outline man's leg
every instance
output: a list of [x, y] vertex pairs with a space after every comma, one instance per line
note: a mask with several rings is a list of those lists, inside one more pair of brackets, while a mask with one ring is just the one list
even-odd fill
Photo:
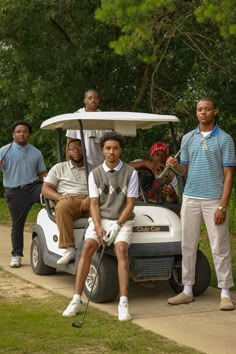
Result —
[[222, 289], [221, 294], [222, 303], [220, 305], [221, 310], [234, 310], [234, 305], [231, 300], [230, 292], [230, 288], [233, 286], [232, 265], [230, 247], [230, 238], [228, 224], [228, 213], [227, 213], [225, 222], [223, 224], [215, 225], [214, 218], [215, 212], [219, 204], [219, 200], [209, 200], [203, 202], [203, 212], [204, 218], [208, 233], [208, 237], [210, 242], [213, 258], [216, 273], [218, 282], [218, 287]]
[[6, 199], [9, 210], [11, 215], [12, 221], [11, 239], [12, 243], [12, 256], [23, 256], [23, 244], [24, 246], [23, 238], [23, 234], [25, 222], [26, 218], [31, 207], [31, 203], [29, 202], [27, 194], [25, 190], [19, 189], [6, 189], [5, 194]]
[[84, 198], [77, 198], [72, 200], [66, 199], [62, 199], [57, 202], [55, 210], [56, 211], [55, 216], [60, 236], [59, 239], [59, 248], [75, 247], [74, 246], [73, 221], [83, 216], [88, 217], [90, 212], [81, 212], [81, 205]]
[[202, 217], [200, 200], [198, 199], [183, 197], [183, 200], [181, 212], [182, 236], [182, 283], [184, 287], [183, 293], [181, 293], [174, 297], [168, 299], [168, 303], [174, 305], [191, 302], [193, 301], [192, 287], [195, 281], [195, 274], [196, 260], [197, 250], [201, 232]]
[[128, 244], [125, 242], [117, 242], [115, 245], [114, 250], [117, 257], [118, 263], [118, 274], [119, 282], [120, 296], [124, 296], [128, 297], [128, 293], [129, 275], [129, 271], [128, 250]]
[[73, 299], [72, 300], [66, 309], [63, 313], [63, 316], [68, 317], [72, 317], [76, 315], [77, 313], [81, 312], [81, 303], [82, 305], [81, 298], [82, 294], [86, 278], [87, 278], [92, 257], [94, 253], [97, 249], [98, 247], [98, 243], [94, 239], [88, 238], [87, 238], [84, 243], [83, 249], [80, 258], [78, 265], [76, 277], [75, 287]]

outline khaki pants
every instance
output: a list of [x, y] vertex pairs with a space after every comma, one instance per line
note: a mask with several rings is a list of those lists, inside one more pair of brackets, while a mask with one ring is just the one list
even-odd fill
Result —
[[73, 221], [81, 217], [89, 217], [89, 211], [83, 212], [80, 209], [82, 202], [86, 197], [77, 196], [73, 200], [63, 199], [58, 201], [56, 205], [55, 211], [55, 215], [56, 221], [59, 231], [59, 248], [75, 247], [74, 246]]
[[196, 255], [201, 232], [201, 226], [204, 221], [206, 226], [210, 243], [219, 288], [229, 288], [233, 286], [232, 269], [230, 247], [230, 239], [228, 225], [228, 213], [224, 223], [219, 225], [215, 225], [214, 220], [214, 214], [219, 204], [220, 200], [216, 199], [210, 199], [206, 200], [202, 199], [196, 199], [183, 196], [183, 200], [181, 212], [182, 234], [182, 252], [183, 256], [182, 261], [182, 281], [183, 285], [193, 285], [195, 280], [195, 275]]

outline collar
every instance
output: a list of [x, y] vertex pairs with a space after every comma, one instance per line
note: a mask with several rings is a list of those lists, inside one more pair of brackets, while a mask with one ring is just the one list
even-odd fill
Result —
[[[123, 164], [123, 163], [120, 159], [118, 164], [114, 169], [114, 170], [118, 171], [122, 168]], [[106, 164], [104, 160], [103, 165], [104, 171], [107, 172], [111, 170], [111, 168], [109, 168]]]
[[29, 148], [29, 144], [28, 143], [25, 145], [24, 146], [20, 145], [14, 141], [13, 142], [14, 147], [19, 148], [17, 149], [22, 149], [23, 148], [28, 149]]
[[70, 169], [76, 168], [79, 169], [85, 169], [85, 167], [83, 166], [79, 167], [74, 165], [70, 159], [68, 162], [68, 164]]
[[[209, 135], [210, 136], [215, 136], [219, 135], [219, 128], [217, 124], [216, 123], [213, 129], [212, 129]], [[196, 128], [196, 133], [199, 134], [201, 133], [199, 126]]]

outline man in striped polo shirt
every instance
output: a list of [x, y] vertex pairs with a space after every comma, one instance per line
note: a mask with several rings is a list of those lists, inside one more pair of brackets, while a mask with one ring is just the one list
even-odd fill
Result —
[[215, 120], [218, 111], [212, 99], [208, 98], [203, 98], [198, 101], [196, 113], [199, 122], [199, 126], [193, 131], [185, 135], [182, 140], [183, 149], [181, 153], [180, 164], [176, 160], [171, 157], [167, 159], [167, 164], [172, 167], [175, 171], [181, 175], [187, 175], [187, 179], [184, 191], [181, 213], [182, 231], [182, 282], [184, 286], [183, 292], [174, 297], [168, 299], [168, 303], [172, 305], [193, 302], [193, 295], [192, 288], [195, 278], [195, 270], [197, 249], [201, 233], [201, 225], [203, 219], [206, 226], [210, 243], [218, 282], [218, 286], [221, 290], [220, 310], [234, 310], [234, 305], [230, 295], [230, 289], [233, 285], [229, 230], [227, 205], [231, 194], [233, 183], [234, 166], [236, 166], [235, 149], [232, 137], [219, 128]]

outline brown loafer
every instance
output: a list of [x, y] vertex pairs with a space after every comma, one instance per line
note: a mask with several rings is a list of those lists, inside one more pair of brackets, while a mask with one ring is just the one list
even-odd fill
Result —
[[175, 305], [183, 304], [187, 304], [193, 302], [194, 300], [193, 296], [191, 295], [187, 295], [183, 292], [180, 293], [176, 296], [168, 299], [168, 304]]
[[234, 303], [231, 299], [227, 297], [223, 297], [220, 302], [220, 310], [225, 311], [231, 311], [235, 309], [235, 307]]

